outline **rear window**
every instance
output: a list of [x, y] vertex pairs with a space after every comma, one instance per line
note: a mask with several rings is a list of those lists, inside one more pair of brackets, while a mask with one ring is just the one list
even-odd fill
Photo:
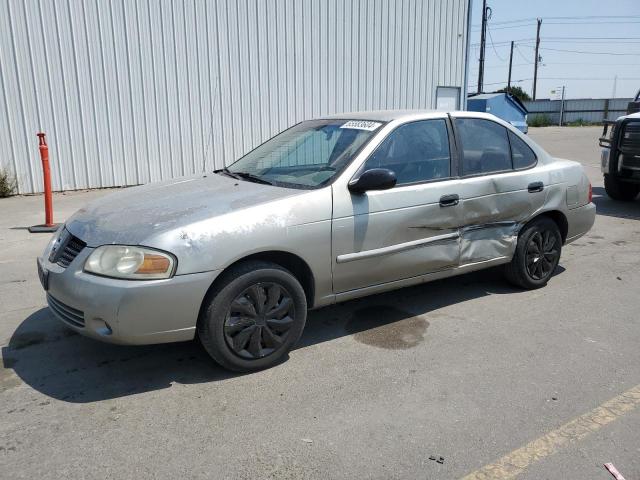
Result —
[[512, 166], [509, 143], [506, 128], [494, 122], [488, 120], [475, 118], [460, 118], [455, 120], [457, 129], [461, 141], [463, 153], [462, 166], [462, 175], [470, 175], [485, 174], [502, 171], [511, 170]]
[[509, 138], [511, 146], [511, 151], [513, 163], [513, 167], [516, 169], [522, 169], [531, 167], [535, 165], [537, 161], [535, 154], [531, 148], [521, 139], [515, 134], [509, 131]]

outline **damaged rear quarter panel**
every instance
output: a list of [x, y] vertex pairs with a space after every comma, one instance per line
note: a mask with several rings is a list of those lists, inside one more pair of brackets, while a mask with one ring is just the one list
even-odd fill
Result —
[[[506, 262], [513, 256], [517, 243], [518, 234], [523, 226], [532, 219], [544, 212], [551, 211], [559, 211], [566, 215], [567, 209], [567, 186], [574, 184], [583, 205], [587, 200], [583, 193], [588, 187], [582, 184], [584, 175], [581, 166], [576, 162], [546, 158], [531, 169], [468, 179], [463, 180], [465, 193], [463, 204], [465, 223], [461, 229], [460, 252], [460, 265], [504, 257]], [[522, 187], [534, 182], [544, 182], [544, 191], [532, 193]]]

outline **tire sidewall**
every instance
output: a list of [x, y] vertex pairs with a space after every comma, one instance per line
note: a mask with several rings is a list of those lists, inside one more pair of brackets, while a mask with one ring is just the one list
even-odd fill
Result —
[[614, 176], [607, 174], [604, 177], [605, 190], [609, 197], [614, 200], [621, 201], [632, 201], [637, 197], [640, 190], [640, 185], [631, 183], [622, 182]]
[[[261, 267], [245, 273], [231, 279], [219, 290], [212, 295], [202, 318], [204, 333], [203, 345], [210, 355], [223, 366], [238, 371], [248, 371], [264, 369], [277, 364], [285, 358], [292, 347], [296, 344], [303, 332], [306, 320], [307, 308], [305, 293], [298, 281], [291, 273], [274, 265], [273, 267]], [[244, 359], [233, 352], [226, 341], [224, 333], [224, 325], [229, 308], [234, 299], [249, 287], [259, 282], [274, 282], [283, 286], [291, 296], [295, 308], [294, 323], [285, 342], [277, 351], [266, 357], [258, 359]]]
[[[559, 230], [556, 224], [553, 220], [546, 218], [540, 218], [525, 227], [523, 231], [519, 236], [516, 255], [517, 261], [517, 267], [521, 272], [521, 278], [526, 283], [528, 288], [539, 288], [545, 286], [552, 276], [558, 265], [561, 254], [562, 244], [562, 238]], [[535, 279], [530, 275], [526, 266], [526, 251], [530, 238], [537, 232], [541, 232], [546, 230], [551, 231], [556, 238], [556, 242], [558, 249], [558, 256], [552, 269], [548, 275], [541, 279]]]

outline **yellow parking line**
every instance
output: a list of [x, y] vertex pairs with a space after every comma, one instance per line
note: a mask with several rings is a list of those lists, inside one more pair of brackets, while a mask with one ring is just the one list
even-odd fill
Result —
[[535, 462], [553, 454], [566, 443], [578, 441], [627, 413], [640, 406], [640, 384], [607, 401], [593, 410], [576, 418], [556, 429], [497, 460], [497, 461], [467, 475], [461, 480], [478, 480], [497, 479], [502, 480], [514, 478]]

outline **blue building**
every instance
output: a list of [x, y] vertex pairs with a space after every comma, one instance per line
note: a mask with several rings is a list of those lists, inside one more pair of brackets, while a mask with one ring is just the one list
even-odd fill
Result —
[[527, 118], [528, 111], [521, 101], [516, 97], [506, 93], [484, 93], [469, 96], [467, 102], [467, 110], [472, 111], [490, 113], [513, 125], [524, 133], [528, 133]]

